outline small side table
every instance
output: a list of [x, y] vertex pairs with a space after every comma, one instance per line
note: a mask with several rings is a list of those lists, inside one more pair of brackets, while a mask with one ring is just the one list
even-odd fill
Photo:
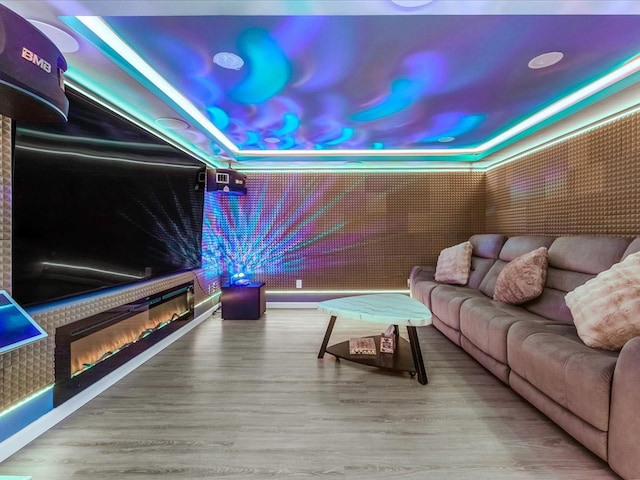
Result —
[[225, 284], [222, 288], [221, 302], [222, 304], [222, 316], [223, 320], [257, 320], [266, 312], [266, 295], [264, 282], [254, 282], [247, 285], [239, 286]]

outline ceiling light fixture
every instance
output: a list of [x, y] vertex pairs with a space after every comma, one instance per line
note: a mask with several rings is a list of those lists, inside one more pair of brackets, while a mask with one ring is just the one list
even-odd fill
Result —
[[265, 139], [264, 137], [264, 142], [272, 144], [275, 144], [280, 143], [280, 139], [276, 137], [266, 137]]
[[540, 69], [549, 67], [559, 62], [563, 59], [564, 55], [562, 52], [555, 51], [551, 52], [544, 53], [535, 57], [529, 61], [528, 66], [531, 69]]
[[35, 20], [28, 20], [33, 25], [51, 40], [62, 53], [73, 53], [79, 50], [79, 43], [74, 37], [61, 29], [50, 24]]
[[233, 53], [229, 52], [220, 52], [215, 54], [213, 58], [213, 62], [221, 67], [228, 69], [235, 70], [239, 70], [244, 64], [244, 60], [239, 56]]
[[155, 123], [159, 126], [173, 130], [184, 130], [189, 128], [189, 124], [186, 122], [180, 119], [168, 117], [161, 118], [155, 119]]
[[640, 71], [640, 54], [627, 63], [594, 82], [582, 88], [541, 110], [501, 134], [494, 137], [480, 146], [478, 150], [483, 151], [490, 149], [565, 110], [570, 107], [586, 99], [625, 78]]
[[418, 8], [426, 5], [430, 3], [434, 0], [391, 0], [392, 2], [393, 3], [399, 6], [407, 8]]
[[451, 142], [455, 140], [455, 137], [451, 136], [443, 136], [438, 139], [438, 142], [445, 143]]

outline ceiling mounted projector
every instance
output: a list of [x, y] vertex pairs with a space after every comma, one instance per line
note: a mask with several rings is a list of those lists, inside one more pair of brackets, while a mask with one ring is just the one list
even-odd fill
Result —
[[246, 181], [247, 177], [246, 175], [231, 169], [207, 169], [207, 178], [206, 191], [239, 196], [239, 195], [247, 195]]
[[64, 73], [68, 66], [62, 54], [50, 39], [28, 21], [0, 4], [0, 114], [24, 122], [63, 122], [67, 120], [69, 103], [64, 92]]

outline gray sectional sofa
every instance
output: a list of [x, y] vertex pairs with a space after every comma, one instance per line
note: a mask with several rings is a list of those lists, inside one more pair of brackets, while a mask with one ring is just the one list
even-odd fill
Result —
[[[496, 234], [478, 234], [469, 239], [473, 247], [470, 276], [467, 284], [463, 286], [438, 283], [434, 279], [435, 267], [414, 266], [410, 275], [411, 296], [429, 307], [433, 315], [433, 325], [447, 337], [586, 447], [609, 464], [612, 469], [625, 479], [640, 479], [640, 336], [631, 340], [618, 352], [587, 347], [578, 336], [571, 313], [565, 302], [565, 294], [640, 249], [640, 238], [577, 236], [556, 237], [528, 236], [507, 237]], [[494, 301], [493, 292], [498, 274], [509, 261], [539, 247], [548, 247], [548, 264], [546, 281], [542, 294], [530, 302], [516, 306]]]

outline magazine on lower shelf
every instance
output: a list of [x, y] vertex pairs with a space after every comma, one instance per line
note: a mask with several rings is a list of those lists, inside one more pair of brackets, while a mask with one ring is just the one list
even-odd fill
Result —
[[362, 338], [349, 338], [349, 350], [350, 354], [355, 355], [376, 355], [377, 353], [375, 342], [373, 338], [369, 337]]

